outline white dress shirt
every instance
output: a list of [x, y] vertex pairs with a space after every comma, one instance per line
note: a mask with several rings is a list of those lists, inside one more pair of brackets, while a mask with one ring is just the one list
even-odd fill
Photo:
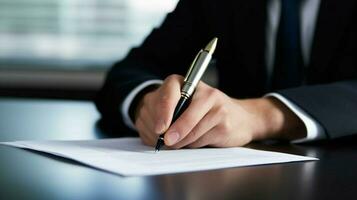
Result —
[[[306, 66], [309, 62], [312, 42], [314, 34], [316, 21], [320, 5], [320, 0], [301, 0], [301, 7], [300, 12], [301, 20], [301, 43], [303, 60]], [[266, 37], [266, 60], [268, 76], [268, 82], [272, 76], [275, 53], [275, 45], [281, 10], [281, 0], [268, 0], [267, 9], [268, 18], [267, 16]], [[283, 96], [277, 93], [270, 93], [264, 96], [270, 96], [278, 99], [283, 103], [303, 121], [307, 130], [307, 134], [306, 138], [293, 141], [295, 143], [311, 141], [326, 138], [324, 130], [320, 124], [305, 112], [305, 111]], [[132, 90], [126, 98], [120, 108], [125, 124], [129, 127], [135, 130], [135, 127], [129, 115], [129, 108], [134, 98], [140, 91], [149, 86], [155, 84], [162, 84], [163, 80], [150, 80], [142, 83]]]

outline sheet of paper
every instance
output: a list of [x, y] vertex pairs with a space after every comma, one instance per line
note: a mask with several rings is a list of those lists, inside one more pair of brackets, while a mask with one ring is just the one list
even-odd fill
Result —
[[171, 150], [162, 150], [156, 153], [153, 148], [142, 144], [139, 138], [121, 138], [117, 139], [83, 140], [77, 141], [21, 141], [0, 143], [2, 144], [20, 148], [35, 150], [74, 160], [89, 166], [125, 176], [132, 176], [153, 175], [174, 173], [198, 171], [234, 167], [238, 167], [302, 161], [307, 161], [318, 160], [314, 158], [281, 153], [257, 150], [239, 147], [231, 148], [211, 148], [193, 149]]

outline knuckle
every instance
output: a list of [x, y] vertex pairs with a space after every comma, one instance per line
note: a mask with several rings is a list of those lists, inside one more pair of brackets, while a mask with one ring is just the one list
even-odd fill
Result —
[[221, 134], [225, 134], [230, 132], [231, 130], [232, 125], [228, 120], [224, 120], [223, 123], [222, 121], [219, 127], [219, 130]]
[[220, 91], [218, 89], [214, 88], [208, 88], [207, 90], [209, 91], [207, 92], [210, 97], [215, 97], [215, 99], [218, 95], [219, 97]]
[[223, 105], [219, 105], [221, 106], [218, 106], [217, 110], [217, 114], [221, 116], [221, 117], [225, 117], [228, 113], [228, 109]]
[[208, 101], [209, 100], [216, 102], [220, 100], [222, 96], [222, 92], [219, 90], [215, 88], [209, 88], [207, 92], [208, 97]]

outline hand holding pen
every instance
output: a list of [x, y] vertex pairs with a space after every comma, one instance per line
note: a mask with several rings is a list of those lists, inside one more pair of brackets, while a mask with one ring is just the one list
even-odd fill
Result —
[[[217, 38], [215, 38], [203, 49], [205, 50], [200, 50], [191, 65], [187, 73], [183, 82], [183, 85], [181, 89], [181, 95], [180, 99], [175, 108], [172, 119], [171, 123], [175, 122], [185, 110], [188, 106], [192, 96], [205, 71], [207, 68], [211, 60], [213, 52], [215, 51], [217, 44]], [[155, 147], [155, 151], [159, 151], [164, 144], [164, 133], [159, 136], [159, 137]]]
[[[185, 95], [182, 91], [184, 88], [184, 77], [177, 75], [170, 75], [165, 80], [161, 86], [154, 90], [145, 94], [138, 106], [135, 124], [141, 138], [144, 143], [152, 146], [156, 144], [156, 149], [159, 149], [163, 143], [171, 148], [176, 149], [184, 147], [193, 148], [197, 148], [205, 146], [222, 147], [242, 146], [254, 140], [262, 140], [272, 138], [292, 139], [304, 137], [301, 133], [290, 134], [287, 128], [304, 126], [301, 122], [294, 120], [294, 114], [277, 99], [269, 97], [242, 100], [229, 97], [221, 91], [208, 85], [201, 81], [197, 83], [197, 87], [190, 92], [189, 103], [180, 103]], [[177, 108], [182, 108], [179, 113]], [[297, 130], [303, 130], [298, 127]]]
[[[212, 57], [212, 55], [216, 48], [217, 42], [217, 38], [213, 38], [206, 46], [206, 47], [198, 52], [187, 72], [184, 81], [180, 75], [171, 75], [167, 77], [159, 88], [146, 94], [141, 100], [136, 108], [135, 125], [143, 142], [148, 145], [152, 144], [153, 138], [153, 132], [158, 133], [163, 133], [182, 113], [188, 106], [192, 96]], [[161, 146], [164, 145], [164, 134], [161, 134], [156, 144], [156, 151], [160, 150]], [[175, 110], [169, 109], [176, 106]]]

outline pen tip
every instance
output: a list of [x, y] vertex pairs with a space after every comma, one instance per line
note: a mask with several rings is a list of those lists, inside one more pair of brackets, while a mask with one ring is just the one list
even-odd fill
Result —
[[215, 51], [217, 44], [218, 38], [216, 37], [214, 37], [208, 44], [205, 48], [204, 50], [209, 52], [209, 53], [213, 54], [214, 50]]
[[158, 152], [164, 143], [163, 141], [163, 137], [160, 136], [156, 144], [155, 148], [155, 152]]

